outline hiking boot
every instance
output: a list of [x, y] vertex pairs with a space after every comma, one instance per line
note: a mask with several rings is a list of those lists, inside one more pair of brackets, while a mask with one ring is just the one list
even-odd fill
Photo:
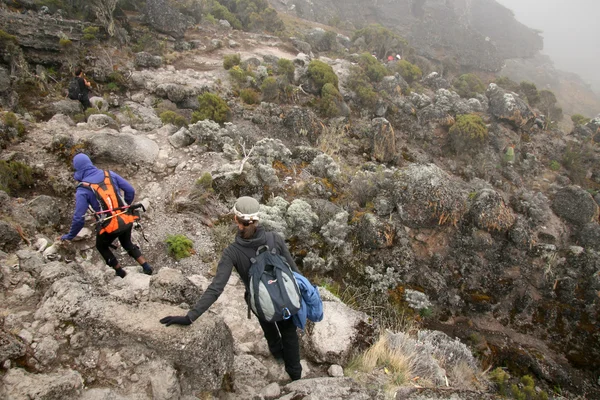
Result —
[[124, 277], [128, 274], [126, 272], [123, 268], [119, 267], [120, 268], [116, 268], [115, 271], [116, 275], [122, 278], [126, 278]]
[[152, 275], [153, 271], [151, 267], [149, 266], [142, 266], [143, 270], [143, 273], [147, 275]]

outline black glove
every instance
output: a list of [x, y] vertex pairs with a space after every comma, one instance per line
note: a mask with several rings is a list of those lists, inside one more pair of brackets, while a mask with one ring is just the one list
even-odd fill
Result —
[[192, 322], [190, 318], [186, 315], [187, 316], [168, 316], [161, 319], [160, 318], [160, 323], [165, 324], [167, 327], [174, 324], [177, 325], [188, 325], [192, 324]]

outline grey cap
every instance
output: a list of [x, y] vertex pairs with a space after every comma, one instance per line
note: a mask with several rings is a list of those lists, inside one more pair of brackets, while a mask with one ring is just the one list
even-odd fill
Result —
[[260, 206], [259, 202], [255, 199], [247, 196], [239, 197], [232, 210], [237, 217], [249, 221], [258, 221], [259, 219], [258, 213]]

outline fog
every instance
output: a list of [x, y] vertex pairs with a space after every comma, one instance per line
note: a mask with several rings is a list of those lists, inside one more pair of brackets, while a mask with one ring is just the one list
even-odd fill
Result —
[[593, 85], [596, 92], [600, 94], [600, 25], [598, 21], [600, 14], [600, 0], [496, 0], [514, 12], [516, 19], [529, 27], [543, 31], [542, 35], [544, 39], [544, 53], [550, 56], [558, 69], [577, 73], [587, 82]]

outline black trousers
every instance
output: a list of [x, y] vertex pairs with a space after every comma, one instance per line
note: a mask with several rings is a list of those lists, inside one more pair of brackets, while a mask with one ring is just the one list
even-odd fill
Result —
[[86, 94], [82, 94], [79, 96], [79, 100], [82, 105], [84, 109], [84, 111], [87, 109], [92, 107], [90, 102], [88, 93], [84, 93]]
[[259, 319], [259, 322], [263, 330], [266, 341], [267, 340], [270, 352], [277, 359], [283, 358], [285, 365], [285, 369], [292, 380], [297, 380], [301, 378], [302, 368], [300, 361], [300, 354], [299, 341], [296, 328], [291, 318], [289, 319], [272, 323], [263, 321]]
[[119, 234], [107, 234], [97, 235], [96, 240], [96, 247], [105, 261], [107, 265], [114, 268], [119, 264], [118, 261], [110, 249], [110, 246], [117, 237], [122, 246], [128, 253], [131, 257], [135, 259], [139, 258], [142, 254], [138, 246], [132, 243], [131, 238], [131, 234], [133, 226]]

